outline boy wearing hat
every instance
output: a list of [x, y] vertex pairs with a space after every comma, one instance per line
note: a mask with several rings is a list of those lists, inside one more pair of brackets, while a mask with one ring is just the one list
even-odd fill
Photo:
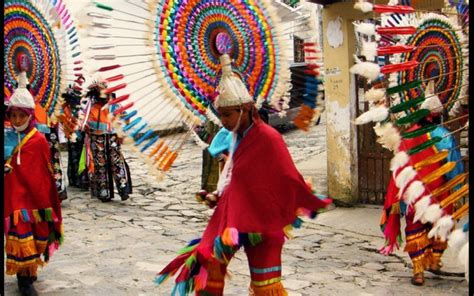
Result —
[[11, 124], [12, 128], [5, 130], [4, 177], [4, 206], [6, 269], [7, 275], [17, 275], [19, 289], [22, 295], [37, 295], [32, 283], [36, 280], [38, 266], [43, 266], [58, 248], [63, 238], [62, 220], [59, 196], [55, 186], [49, 146], [44, 135], [35, 128], [35, 103], [31, 93], [26, 89], [27, 81], [26, 72], [20, 72], [18, 87], [14, 92], [9, 102], [6, 114]]
[[219, 178], [215, 200], [217, 204], [201, 239], [192, 241], [185, 250], [162, 271], [156, 280], [158, 284], [181, 269], [176, 279], [176, 290], [182, 295], [195, 290], [198, 295], [222, 295], [224, 290], [224, 279], [228, 263], [240, 247], [244, 248], [248, 259], [251, 278], [249, 290], [250, 295], [288, 295], [281, 282], [281, 253], [287, 231], [293, 225], [298, 228], [301, 222], [297, 216], [302, 215], [314, 217], [317, 211], [328, 206], [332, 201], [316, 197], [297, 170], [281, 135], [274, 129], [261, 120], [252, 98], [242, 81], [233, 73], [229, 56], [225, 54], [220, 57], [222, 68], [222, 78], [217, 89], [218, 95], [214, 103], [223, 126], [232, 133], [232, 143], [229, 150], [229, 155]]

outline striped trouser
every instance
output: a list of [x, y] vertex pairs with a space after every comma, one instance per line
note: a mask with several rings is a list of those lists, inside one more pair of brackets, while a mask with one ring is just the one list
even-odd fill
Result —
[[443, 253], [447, 247], [447, 243], [433, 238], [428, 238], [428, 234], [431, 229], [431, 225], [429, 223], [423, 224], [419, 221], [415, 223], [413, 221], [413, 212], [406, 215], [406, 221], [407, 225], [405, 230], [406, 238], [406, 242], [405, 251], [408, 252], [413, 264], [413, 274], [416, 274], [428, 269], [431, 265], [435, 265], [439, 264]]
[[[244, 246], [248, 261], [250, 270], [251, 280], [249, 291], [249, 295], [258, 296], [283, 296], [288, 294], [281, 283], [281, 254], [284, 241], [284, 237], [280, 236], [270, 239], [265, 239], [255, 246]], [[224, 278], [226, 273], [227, 265], [214, 260], [209, 262], [207, 267], [208, 275], [206, 287], [202, 290], [197, 292], [197, 295], [223, 295], [224, 287]]]

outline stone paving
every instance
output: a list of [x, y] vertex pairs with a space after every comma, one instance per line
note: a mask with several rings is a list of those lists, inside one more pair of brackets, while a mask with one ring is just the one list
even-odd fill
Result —
[[[169, 280], [159, 288], [152, 282], [156, 273], [164, 267], [188, 241], [200, 236], [212, 211], [195, 201], [194, 195], [200, 188], [201, 152], [197, 145], [189, 141], [185, 146], [180, 156], [165, 180], [159, 183], [148, 172], [145, 166], [129, 148], [125, 147], [124, 152], [132, 171], [134, 191], [129, 200], [122, 202], [116, 198], [113, 202], [105, 203], [90, 198], [90, 192], [69, 188], [69, 199], [63, 202], [63, 213], [65, 233], [65, 242], [48, 265], [41, 271], [35, 285], [40, 295], [170, 295], [174, 280]], [[292, 232], [296, 238], [285, 243], [283, 258], [283, 270], [284, 284], [291, 295], [468, 295], [468, 286], [463, 277], [442, 277], [426, 274], [428, 279], [424, 287], [414, 287], [409, 282], [411, 271], [407, 266], [406, 260], [397, 255], [383, 256], [377, 253], [378, 245], [371, 236], [358, 233], [346, 232], [337, 228], [319, 225], [316, 221], [305, 219], [303, 227]], [[296, 130], [286, 132], [284, 136], [295, 162], [299, 162], [325, 151], [325, 125], [315, 126], [306, 134]], [[229, 265], [231, 275], [226, 284], [225, 295], [248, 295], [247, 288], [249, 281], [246, 259], [243, 252], [239, 252]], [[5, 280], [5, 295], [17, 295], [16, 278], [8, 276]], [[318, 186], [324, 191], [325, 181], [319, 180]], [[62, 157], [66, 160], [68, 155], [64, 152]]]

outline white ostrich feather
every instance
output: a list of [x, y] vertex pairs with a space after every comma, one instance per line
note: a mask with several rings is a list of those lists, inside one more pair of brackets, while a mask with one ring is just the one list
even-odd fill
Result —
[[455, 229], [448, 237], [448, 246], [454, 250], [456, 252], [458, 252], [465, 243], [468, 242], [469, 238], [466, 232], [465, 232], [461, 229]]
[[409, 158], [408, 154], [404, 151], [401, 151], [395, 154], [390, 163], [390, 169], [393, 173], [397, 172], [395, 171], [401, 167], [402, 167], [408, 163], [409, 159]]
[[381, 105], [373, 108], [357, 117], [354, 123], [358, 125], [367, 123], [372, 121], [375, 122], [381, 121], [387, 118], [388, 116], [388, 110], [385, 106]]
[[375, 42], [370, 42], [362, 41], [362, 44], [361, 55], [365, 56], [368, 61], [374, 61], [376, 56], [377, 56], [377, 43]]
[[[397, 152], [400, 145], [401, 139], [401, 137], [397, 129], [390, 123], [388, 123], [386, 127], [383, 129], [378, 131], [378, 135], [379, 137], [376, 141], [382, 145], [385, 148], [396, 153]], [[375, 126], [374, 129], [375, 131]]]
[[442, 241], [446, 241], [448, 235], [454, 225], [454, 221], [450, 215], [446, 215], [437, 220], [428, 234], [429, 239], [434, 237]]
[[370, 23], [354, 23], [355, 29], [355, 31], [361, 34], [367, 35], [369, 36], [376, 35], [376, 29], [374, 24]]
[[469, 242], [466, 242], [461, 248], [458, 257], [459, 262], [465, 266], [465, 277], [469, 282]]
[[396, 176], [395, 181], [396, 185], [399, 189], [400, 192], [403, 192], [406, 186], [410, 181], [416, 177], [416, 172], [413, 168], [412, 166], [407, 166]]
[[356, 63], [356, 64], [351, 67], [350, 70], [351, 73], [363, 76], [369, 80], [372, 81], [376, 79], [379, 76], [380, 72], [380, 66], [377, 64], [370, 62], [363, 62], [356, 56], [354, 56]]
[[415, 206], [414, 222], [417, 222], [424, 214], [429, 206], [431, 202], [431, 195], [426, 195], [416, 202], [414, 208]]
[[424, 193], [425, 189], [423, 182], [419, 181], [413, 181], [408, 187], [405, 193], [404, 194], [404, 199], [407, 205], [411, 205], [413, 203]]
[[363, 1], [364, 0], [359, 0], [358, 2], [354, 4], [354, 9], [357, 9], [365, 13], [369, 12], [373, 10], [373, 5], [371, 3]]
[[370, 101], [375, 102], [381, 100], [385, 98], [385, 93], [384, 89], [380, 89], [372, 88], [365, 92], [364, 97], [365, 101]]
[[426, 224], [428, 222], [433, 223], [439, 219], [442, 215], [442, 210], [439, 205], [440, 204], [431, 204], [426, 210], [424, 214], [422, 216], [420, 220], [423, 224]]

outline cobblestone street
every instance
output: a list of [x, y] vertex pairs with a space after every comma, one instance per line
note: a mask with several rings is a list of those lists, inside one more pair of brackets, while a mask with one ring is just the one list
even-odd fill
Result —
[[[39, 277], [35, 285], [40, 295], [50, 296], [63, 295], [170, 295], [174, 279], [169, 280], [159, 287], [153, 283], [154, 275], [166, 265], [187, 242], [200, 236], [212, 211], [197, 202], [194, 195], [200, 188], [202, 152], [198, 146], [190, 141], [186, 145], [169, 173], [159, 184], [129, 147], [125, 146], [124, 152], [131, 169], [134, 192], [128, 201], [120, 201], [117, 195], [111, 203], [103, 203], [96, 199], [91, 199], [89, 192], [69, 187], [69, 199], [63, 202], [63, 215], [65, 234], [64, 242], [49, 264], [39, 272]], [[418, 288], [410, 284], [411, 272], [407, 259], [400, 255], [382, 256], [377, 251], [383, 242], [382, 238], [358, 232], [348, 232], [338, 228], [319, 224], [318, 220], [327, 220], [335, 209], [322, 214], [314, 220], [305, 219], [302, 228], [293, 231], [295, 238], [285, 244], [283, 256], [283, 283], [291, 295], [468, 295], [468, 285], [464, 277], [441, 277], [426, 273], [426, 285]], [[325, 125], [312, 127], [308, 134], [294, 129], [283, 134], [296, 164], [325, 152]], [[226, 282], [225, 295], [248, 295], [247, 289], [249, 282], [248, 269], [244, 252], [240, 251], [230, 264], [231, 278]], [[16, 278], [9, 276], [5, 278], [5, 296], [17, 295]], [[316, 178], [315, 183], [320, 193], [325, 194], [325, 178]], [[373, 209], [374, 221], [379, 222], [380, 209]], [[67, 161], [67, 152], [62, 152], [63, 159]]]

